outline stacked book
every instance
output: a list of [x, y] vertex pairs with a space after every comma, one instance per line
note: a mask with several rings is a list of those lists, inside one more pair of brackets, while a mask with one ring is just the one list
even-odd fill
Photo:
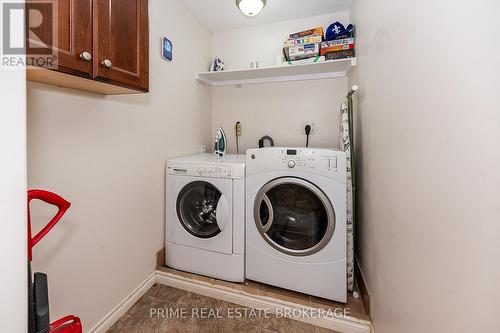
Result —
[[355, 57], [355, 49], [354, 38], [352, 37], [350, 38], [345, 38], [334, 40], [326, 41], [322, 42], [321, 46], [320, 55], [325, 57], [326, 60], [332, 60], [337, 59], [350, 58]]
[[311, 29], [291, 34], [287, 40], [285, 41], [283, 50], [284, 56], [288, 64], [304, 63], [322, 61], [326, 59], [320, 55], [324, 32], [322, 26], [317, 28]]

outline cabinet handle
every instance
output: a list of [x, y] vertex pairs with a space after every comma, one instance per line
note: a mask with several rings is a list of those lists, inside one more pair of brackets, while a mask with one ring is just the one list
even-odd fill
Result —
[[111, 60], [107, 59], [103, 60], [101, 64], [106, 68], [108, 68], [108, 69], [112, 67], [112, 64]]
[[88, 62], [90, 62], [92, 59], [92, 55], [88, 52], [83, 52], [80, 54], [80, 58], [85, 61]]

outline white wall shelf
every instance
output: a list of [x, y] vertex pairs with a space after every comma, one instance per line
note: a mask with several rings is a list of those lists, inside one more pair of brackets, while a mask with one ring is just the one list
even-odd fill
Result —
[[323, 79], [345, 77], [351, 68], [356, 65], [356, 58], [350, 58], [346, 59], [333, 60], [315, 63], [260, 68], [256, 69], [230, 70], [218, 72], [205, 72], [197, 74], [196, 79], [210, 86], [219, 86], [240, 85], [264, 83], [309, 80]]

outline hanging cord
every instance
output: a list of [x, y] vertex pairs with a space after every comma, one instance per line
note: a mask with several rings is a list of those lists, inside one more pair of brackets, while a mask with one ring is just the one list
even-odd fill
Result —
[[271, 147], [273, 147], [275, 146], [273, 138], [267, 135], [258, 140], [260, 141], [257, 143], [259, 144], [259, 148], [264, 148], [265, 146], [265, 141], [269, 141]]
[[309, 138], [311, 131], [311, 127], [310, 125], [306, 125], [305, 127], [306, 141], [306, 147], [309, 147]]
[[236, 122], [235, 127], [236, 145], [236, 154], [239, 154], [239, 138], [242, 134], [242, 127], [240, 121]]

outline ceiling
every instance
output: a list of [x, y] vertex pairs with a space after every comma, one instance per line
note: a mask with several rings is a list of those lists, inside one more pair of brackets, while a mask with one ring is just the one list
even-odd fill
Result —
[[240, 12], [235, 3], [235, 0], [179, 0], [212, 32], [246, 27], [295, 19], [329, 13], [345, 11], [349, 10], [351, 5], [352, 0], [267, 0], [267, 4], [262, 13], [257, 16], [252, 18], [246, 17]]

